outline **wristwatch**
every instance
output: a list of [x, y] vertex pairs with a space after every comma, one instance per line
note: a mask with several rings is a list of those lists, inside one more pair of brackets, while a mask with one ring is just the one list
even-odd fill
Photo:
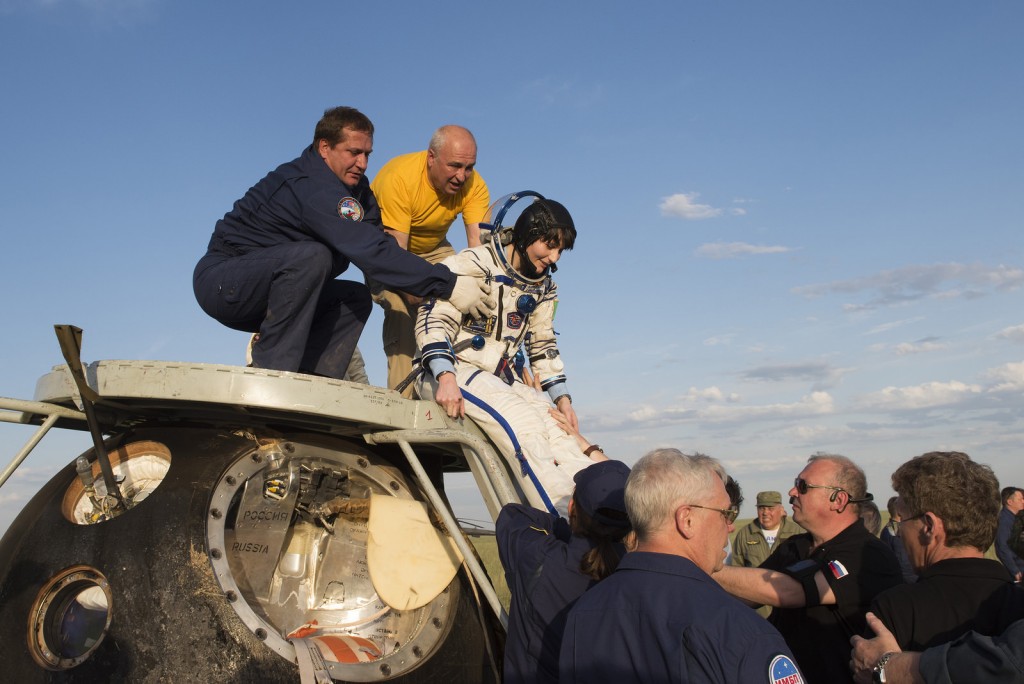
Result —
[[876, 684], [886, 684], [886, 677], [884, 668], [888, 662], [897, 652], [887, 652], [881, 657], [875, 665], [872, 671], [872, 681]]

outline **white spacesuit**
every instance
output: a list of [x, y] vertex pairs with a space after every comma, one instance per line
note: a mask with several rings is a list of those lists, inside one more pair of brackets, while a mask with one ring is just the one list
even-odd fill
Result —
[[[418, 392], [423, 399], [433, 398], [437, 385], [435, 378], [448, 371], [454, 372], [465, 401], [465, 411], [493, 441], [521, 480], [520, 484], [534, 505], [567, 517], [567, 506], [574, 488], [573, 475], [595, 461], [583, 453], [575, 438], [565, 433], [548, 413], [553, 401], [567, 394], [565, 377], [552, 325], [557, 303], [557, 288], [547, 271], [531, 280], [512, 268], [501, 245], [501, 230], [495, 230], [487, 244], [465, 250], [443, 261], [452, 272], [486, 279], [497, 293], [497, 308], [489, 318], [474, 320], [444, 300], [432, 300], [420, 308], [416, 324], [416, 336], [423, 367], [430, 370], [420, 377]], [[550, 398], [523, 382], [516, 369], [516, 353], [524, 345], [531, 369]], [[530, 482], [538, 489], [538, 496], [534, 496]]]

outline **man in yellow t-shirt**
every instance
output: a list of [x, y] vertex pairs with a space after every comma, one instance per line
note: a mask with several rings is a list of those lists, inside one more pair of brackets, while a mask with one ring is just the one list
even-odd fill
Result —
[[[465, 224], [468, 247], [480, 245], [479, 226], [488, 209], [490, 201], [486, 183], [475, 171], [477, 148], [473, 135], [464, 127], [449, 125], [438, 129], [432, 136], [427, 150], [403, 155], [391, 159], [380, 169], [371, 186], [380, 207], [385, 231], [394, 236], [400, 246], [432, 263], [437, 263], [456, 252], [445, 236], [456, 217], [461, 213]], [[395, 388], [412, 371], [412, 360], [416, 351], [414, 328], [416, 309], [422, 300], [406, 293], [381, 290], [374, 292], [374, 300], [384, 308], [383, 342], [388, 361], [388, 388]], [[412, 386], [402, 393], [411, 397]]]

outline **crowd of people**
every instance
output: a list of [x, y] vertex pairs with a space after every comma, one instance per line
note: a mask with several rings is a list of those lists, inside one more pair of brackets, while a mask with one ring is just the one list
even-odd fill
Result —
[[[581, 435], [553, 328], [558, 293], [551, 274], [578, 237], [570, 212], [559, 202], [535, 195], [511, 226], [487, 225], [491, 196], [476, 169], [477, 142], [460, 126], [442, 126], [425, 149], [387, 161], [371, 184], [365, 176], [375, 128], [367, 117], [351, 107], [335, 107], [317, 123], [311, 146], [255, 184], [218, 223], [192, 280], [202, 310], [226, 326], [255, 334], [250, 350], [252, 366], [345, 379], [374, 301], [385, 309], [384, 337], [389, 388], [436, 402], [454, 420], [468, 416], [488, 434], [531, 499], [504, 507], [495, 523], [499, 554], [512, 595], [503, 673], [506, 682], [937, 682], [1024, 681], [1024, 563], [1013, 535], [1020, 535], [1024, 490], [1000, 487], [991, 469], [958, 452], [929, 452], [896, 468], [885, 526], [862, 469], [845, 455], [812, 455], [788, 491], [791, 521], [779, 490], [756, 494], [757, 519], [735, 531], [742, 496], [738, 484], [713, 457], [670, 449], [653, 450], [630, 469]], [[468, 248], [457, 253], [447, 238], [449, 227], [462, 214]], [[366, 283], [336, 279], [352, 263], [363, 272]], [[994, 542], [999, 561], [984, 557]]]
[[[661, 448], [641, 458], [624, 481], [620, 507], [632, 527], [613, 573], [605, 578], [583, 578], [575, 561], [594, 545], [577, 536], [551, 537], [536, 526], [549, 548], [556, 548], [562, 589], [557, 600], [547, 600], [550, 590], [538, 595], [530, 581], [546, 565], [506, 544], [500, 517], [498, 535], [512, 596], [511, 621], [522, 620], [524, 605], [543, 600], [558, 618], [532, 627], [542, 643], [510, 631], [508, 649], [517, 654], [514, 668], [506, 657], [506, 682], [558, 681], [567, 682], [1014, 682], [1024, 682], [1024, 590], [1002, 563], [984, 556], [996, 540], [1000, 508], [1013, 512], [1015, 487], [1000, 491], [993, 471], [960, 452], [931, 452], [908, 460], [892, 474], [897, 537], [915, 574], [908, 582], [895, 552], [868, 528], [860, 509], [872, 500], [863, 471], [850, 458], [829, 454], [812, 455], [788, 492], [794, 519], [788, 526], [779, 491], [759, 492], [756, 519], [727, 542], [739, 509], [722, 465], [708, 456]], [[764, 604], [774, 607], [766, 620], [752, 609]], [[557, 520], [543, 529], [557, 529]]]

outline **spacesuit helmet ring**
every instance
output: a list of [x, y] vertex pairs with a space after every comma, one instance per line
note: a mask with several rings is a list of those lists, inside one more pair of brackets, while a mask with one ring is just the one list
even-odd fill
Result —
[[[526, 252], [529, 246], [540, 240], [544, 241], [549, 247], [557, 247], [563, 251], [572, 249], [576, 236], [576, 229], [572, 218], [568, 211], [561, 203], [547, 198], [533, 191], [521, 191], [503, 197], [492, 204], [482, 222], [481, 230], [490, 230], [495, 249], [511, 245], [526, 269], [519, 274], [531, 279], [539, 277], [540, 273], [530, 272], [530, 260]], [[518, 216], [512, 226], [505, 226], [504, 222], [514, 204], [528, 198], [529, 203]], [[557, 270], [553, 262], [549, 267], [551, 272]]]

